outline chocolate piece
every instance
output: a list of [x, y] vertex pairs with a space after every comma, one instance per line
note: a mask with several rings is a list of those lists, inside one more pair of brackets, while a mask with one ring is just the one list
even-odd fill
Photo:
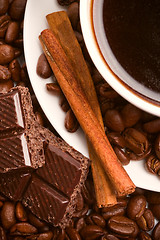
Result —
[[0, 131], [4, 131], [9, 130], [16, 129], [18, 130], [22, 128], [24, 129], [24, 122], [22, 110], [21, 108], [20, 97], [18, 90], [15, 90], [14, 92], [6, 94], [1, 94], [0, 97]]
[[56, 225], [60, 223], [65, 214], [66, 209], [69, 203], [69, 198], [64, 195], [56, 189], [52, 187], [46, 182], [41, 178], [40, 178], [36, 175], [32, 175], [32, 180], [24, 196], [23, 203], [29, 207], [33, 214], [34, 214], [38, 217], [56, 226]]
[[0, 192], [7, 197], [14, 201], [22, 200], [22, 197], [25, 190], [28, 185], [29, 181], [31, 177], [31, 173], [33, 172], [33, 169], [29, 167], [27, 167], [25, 168], [19, 169], [7, 172], [8, 173], [1, 173], [0, 176], [0, 185], [1, 187]]
[[75, 187], [79, 181], [80, 179], [81, 173], [81, 169], [80, 162], [76, 160], [68, 154], [57, 147], [53, 145], [49, 144], [46, 149], [45, 152], [45, 162], [46, 162], [44, 167], [37, 169], [36, 173], [51, 185], [56, 188], [67, 196], [70, 197], [71, 193], [72, 194]]
[[0, 174], [15, 169], [22, 167], [29, 166], [36, 168], [43, 165], [44, 161], [44, 155], [42, 154], [43, 150], [43, 145], [42, 140], [38, 131], [37, 132], [38, 127], [33, 113], [31, 101], [29, 93], [27, 88], [18, 87], [13, 89], [8, 93], [0, 95]]
[[89, 160], [51, 132], [38, 124], [35, 120], [33, 112], [29, 93], [26, 88], [19, 87], [11, 90], [9, 93], [0, 95], [0, 178], [1, 192], [7, 197], [15, 201], [19, 200], [26, 206], [39, 218], [56, 226], [65, 227], [69, 222], [75, 210], [77, 193], [78, 195], [86, 179], [89, 167]]
[[[83, 157], [84, 162], [86, 161], [86, 168], [84, 171], [82, 161], [79, 161], [78, 157], [78, 153], [69, 146], [64, 143], [64, 141], [56, 137], [49, 131], [45, 130], [47, 137], [54, 137], [54, 142], [50, 139], [49, 143], [45, 149], [45, 165], [34, 172], [37, 173], [32, 175], [32, 179], [28, 187], [25, 192], [23, 199], [23, 203], [30, 208], [33, 214], [34, 214], [41, 219], [55, 225], [65, 226], [73, 214], [76, 202], [76, 197], [80, 190], [84, 180], [84, 174], [87, 175], [88, 165], [88, 160]], [[68, 148], [62, 150], [62, 145], [66, 146]], [[79, 152], [79, 158], [83, 156]], [[72, 155], [69, 152], [70, 150], [72, 153]]]

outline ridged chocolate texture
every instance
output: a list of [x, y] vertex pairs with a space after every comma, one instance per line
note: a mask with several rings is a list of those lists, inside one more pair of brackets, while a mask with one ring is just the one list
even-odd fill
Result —
[[5, 131], [9, 130], [16, 129], [18, 130], [22, 128], [24, 129], [24, 122], [21, 105], [20, 100], [19, 92], [17, 91], [13, 91], [15, 92], [0, 95], [0, 131]]
[[25, 190], [29, 183], [30, 177], [31, 179], [31, 174], [33, 171], [33, 169], [29, 168], [25, 168], [23, 169], [19, 169], [6, 173], [1, 173], [0, 176], [0, 187], [1, 185], [0, 192], [2, 193], [7, 197], [15, 201], [23, 200], [22, 199], [23, 195]]
[[24, 194], [23, 201], [30, 209], [36, 216], [42, 219], [55, 225], [59, 224], [64, 216], [68, 205], [71, 199], [71, 196], [76, 187], [78, 186], [82, 172], [80, 163], [75, 159], [65, 152], [51, 144], [48, 144], [45, 151], [45, 165], [41, 168], [38, 169], [34, 172], [37, 174], [32, 175], [32, 179], [29, 185]]
[[30, 156], [27, 143], [24, 132], [25, 130], [25, 125], [22, 108], [21, 103], [20, 94], [18, 90], [16, 90], [9, 93], [0, 95], [0, 173], [2, 173], [15, 169], [25, 166], [30, 166], [31, 164]]
[[81, 173], [81, 169], [80, 162], [79, 162], [69, 155], [69, 154], [50, 144], [49, 144], [46, 150], [45, 151], [45, 160], [46, 162], [44, 167], [40, 168], [35, 172], [44, 179], [50, 184], [54, 187], [55, 187], [69, 197], [72, 194], [75, 187], [78, 183], [80, 179]]
[[31, 165], [30, 160], [26, 139], [25, 140], [24, 134], [20, 134], [22, 135], [13, 136], [5, 138], [0, 139], [0, 171], [1, 173], [6, 172], [12, 169], [15, 169], [26, 166], [30, 166]]
[[32, 175], [32, 180], [28, 188], [25, 193], [23, 200], [28, 207], [29, 207], [33, 214], [34, 214], [38, 217], [54, 225], [57, 225], [62, 219], [65, 213], [69, 200], [66, 196], [59, 192], [42, 179], [40, 178], [36, 175]]

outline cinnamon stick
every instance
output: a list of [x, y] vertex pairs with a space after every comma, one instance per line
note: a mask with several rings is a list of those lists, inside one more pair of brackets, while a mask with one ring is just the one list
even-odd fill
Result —
[[[50, 28], [58, 39], [63, 49], [70, 60], [71, 64], [74, 69], [76, 77], [80, 82], [90, 104], [94, 112], [102, 127], [103, 127], [103, 122], [101, 113], [96, 93], [95, 89], [88, 67], [86, 63], [80, 46], [75, 35], [72, 27], [66, 12], [64, 10], [59, 12], [55, 12], [50, 14], [46, 16]], [[102, 166], [90, 142], [87, 141], [88, 144], [89, 156], [91, 160], [91, 165], [93, 178], [95, 189], [97, 203], [98, 207], [105, 207], [113, 205], [117, 203], [115, 191]]]
[[45, 29], [41, 34], [39, 38], [44, 52], [60, 86], [68, 101], [83, 130], [87, 136], [100, 160], [102, 164], [107, 175], [117, 191], [118, 195], [126, 195], [131, 193], [135, 190], [135, 186], [129, 177], [127, 173], [119, 161], [110, 144], [101, 126], [88, 102], [85, 95], [83, 90], [79, 82], [74, 75], [74, 71], [71, 64], [69, 59], [65, 53], [59, 42], [51, 30]]

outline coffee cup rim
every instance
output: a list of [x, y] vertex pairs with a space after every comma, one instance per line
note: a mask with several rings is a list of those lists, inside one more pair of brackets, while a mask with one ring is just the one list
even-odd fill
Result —
[[137, 107], [145, 111], [157, 116], [160, 116], [160, 101], [157, 101], [150, 98], [138, 92], [133, 89], [128, 85], [121, 80], [111, 69], [107, 63], [103, 55], [98, 43], [95, 32], [93, 24], [93, 4], [94, 0], [90, 0], [84, 1], [85, 0], [80, 0], [80, 20], [82, 32], [87, 49], [90, 56], [93, 62], [98, 70], [102, 76], [109, 84], [112, 88], [129, 102], [136, 106]]

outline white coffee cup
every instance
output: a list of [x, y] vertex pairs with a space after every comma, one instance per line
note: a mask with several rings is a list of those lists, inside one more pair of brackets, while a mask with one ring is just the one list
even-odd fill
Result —
[[103, 21], [103, 0], [80, 0], [80, 18], [82, 31], [85, 43], [92, 60], [96, 67], [103, 77], [110, 85], [113, 89], [119, 93], [120, 95], [133, 104], [143, 110], [160, 117], [160, 93], [152, 91], [134, 79], [124, 70], [116, 59], [112, 52], [107, 40], [104, 28]]

